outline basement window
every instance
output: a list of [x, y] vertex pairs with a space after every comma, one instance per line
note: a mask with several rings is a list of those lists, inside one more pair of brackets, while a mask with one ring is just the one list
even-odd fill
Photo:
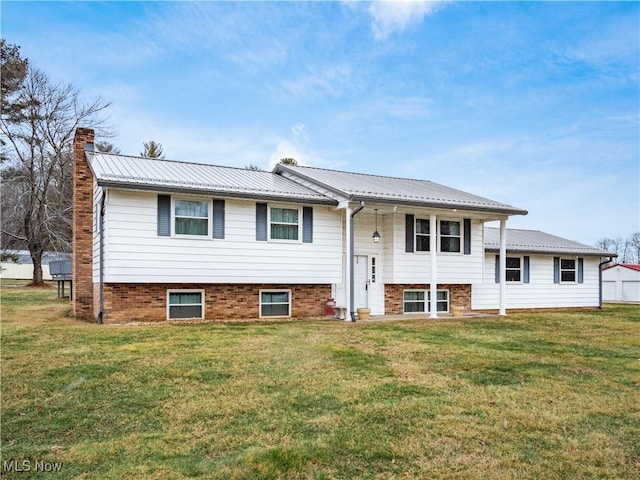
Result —
[[200, 319], [204, 318], [204, 290], [168, 290], [167, 303], [167, 319]]
[[[403, 294], [404, 306], [404, 314], [419, 313], [426, 313], [430, 312], [430, 290], [404, 290]], [[437, 290], [437, 312], [449, 312], [449, 290]]]
[[291, 290], [260, 290], [260, 317], [291, 317]]

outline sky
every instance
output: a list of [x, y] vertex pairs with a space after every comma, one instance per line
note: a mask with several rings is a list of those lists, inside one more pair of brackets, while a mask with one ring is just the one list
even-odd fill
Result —
[[507, 227], [541, 230], [590, 245], [604, 237], [627, 237], [640, 229], [640, 2], [191, 2], [1, 2], [2, 37], [57, 83], [74, 85], [88, 102], [98, 96], [113, 103], [107, 111], [115, 136], [109, 140], [125, 154], [138, 155], [149, 140], [160, 142], [168, 159], [243, 167], [251, 164], [270, 170], [280, 158], [291, 157], [303, 165], [383, 175], [426, 179], [528, 210], [529, 215], [510, 217]]

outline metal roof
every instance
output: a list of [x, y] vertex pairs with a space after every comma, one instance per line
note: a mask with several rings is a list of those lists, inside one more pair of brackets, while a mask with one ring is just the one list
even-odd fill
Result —
[[[507, 252], [562, 254], [593, 256], [603, 257], [616, 256], [616, 254], [597, 248], [543, 232], [534, 230], [507, 229], [506, 236], [506, 246]], [[500, 232], [499, 228], [485, 227], [484, 232], [484, 243], [486, 251], [495, 252], [499, 251], [499, 242]]]
[[636, 271], [640, 272], [640, 265], [638, 264], [633, 264], [619, 263], [621, 264], [616, 264], [605, 267], [603, 270], [605, 270], [616, 267], [622, 267], [630, 269]]
[[132, 156], [118, 155], [87, 151], [86, 154], [93, 173], [99, 185], [114, 187], [202, 194], [219, 194], [242, 198], [259, 198], [281, 200], [297, 200], [306, 202], [335, 205], [336, 201], [284, 177], [265, 171], [256, 171], [246, 169]]
[[487, 211], [506, 214], [526, 214], [527, 211], [511, 206], [426, 180], [410, 179], [340, 171], [302, 166], [285, 166], [278, 164], [273, 173], [289, 172], [326, 188], [353, 201], [372, 201], [420, 206], [456, 208], [478, 211]]

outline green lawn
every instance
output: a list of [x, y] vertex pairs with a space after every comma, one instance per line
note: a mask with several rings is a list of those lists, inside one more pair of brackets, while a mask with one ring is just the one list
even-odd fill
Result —
[[[640, 307], [607, 305], [603, 311], [511, 315], [503, 319], [434, 322], [425, 320], [369, 325], [326, 321], [272, 324], [109, 326], [82, 323], [69, 319], [69, 302], [55, 299], [55, 289], [39, 290], [5, 286], [2, 290], [1, 352], [2, 362], [2, 478], [155, 479], [207, 478], [216, 479], [374, 479], [640, 479]], [[60, 473], [35, 472], [36, 462], [62, 462]], [[7, 472], [12, 460], [29, 461], [30, 472]]]

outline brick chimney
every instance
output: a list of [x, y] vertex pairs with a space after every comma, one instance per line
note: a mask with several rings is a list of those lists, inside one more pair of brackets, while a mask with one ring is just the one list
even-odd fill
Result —
[[87, 144], [93, 145], [94, 139], [94, 130], [87, 128], [77, 128], [74, 139], [73, 148], [73, 287], [73, 312], [76, 317], [87, 320], [94, 320], [94, 313], [93, 256], [93, 176], [85, 156], [85, 148]]

